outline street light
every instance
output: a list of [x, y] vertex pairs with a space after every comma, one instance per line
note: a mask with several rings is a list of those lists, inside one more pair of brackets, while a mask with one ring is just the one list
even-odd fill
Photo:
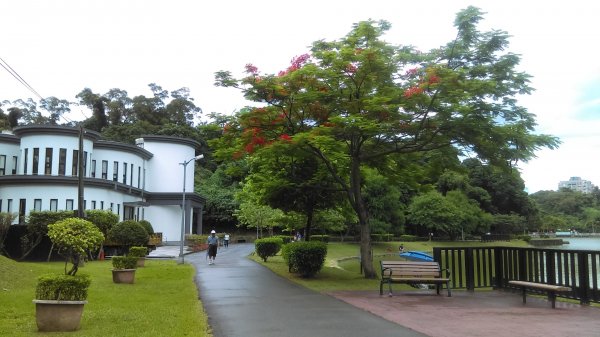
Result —
[[180, 244], [179, 263], [182, 264], [184, 263], [184, 258], [183, 249], [184, 243], [185, 221], [185, 217], [186, 211], [185, 207], [186, 177], [186, 168], [189, 163], [203, 158], [202, 154], [181, 163], [178, 164], [184, 167], [183, 174], [183, 186], [182, 203], [181, 208], [182, 206], [182, 210], [181, 231]]

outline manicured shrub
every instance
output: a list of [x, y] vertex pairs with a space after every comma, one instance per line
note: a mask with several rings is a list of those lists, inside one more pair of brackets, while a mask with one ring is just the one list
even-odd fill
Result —
[[104, 236], [98, 228], [89, 221], [78, 218], [67, 218], [52, 224], [48, 225], [48, 236], [54, 244], [65, 257], [66, 263], [71, 262], [73, 265], [71, 270], [66, 274], [74, 276], [76, 274], [80, 260], [86, 253], [99, 247], [104, 240]]
[[114, 242], [121, 245], [129, 247], [132, 246], [142, 246], [147, 244], [149, 239], [149, 235], [145, 229], [137, 221], [131, 220], [126, 220], [117, 224], [110, 230], [109, 235], [109, 239]]
[[278, 253], [281, 248], [283, 244], [283, 240], [280, 238], [266, 238], [260, 239], [255, 240], [255, 250], [258, 256], [259, 256], [266, 262], [268, 257], [274, 256]]
[[185, 236], [186, 244], [189, 246], [194, 246], [207, 243], [208, 235], [188, 234]]
[[393, 234], [385, 233], [387, 234], [371, 234], [371, 237], [372, 241], [377, 242], [388, 242], [392, 240], [393, 238]]
[[413, 242], [418, 241], [418, 237], [414, 235], [401, 235], [399, 239], [401, 240], [399, 241], [409, 242]]
[[113, 256], [111, 260], [114, 269], [136, 269], [137, 267], [137, 263], [138, 257], [130, 256]]
[[39, 276], [36, 288], [36, 300], [51, 300], [74, 301], [82, 301], [87, 299], [87, 292], [91, 281], [88, 275], [82, 274], [74, 276], [66, 275], [59, 275], [54, 274]]
[[86, 219], [91, 222], [100, 229], [101, 232], [106, 236], [108, 236], [109, 231], [119, 222], [119, 218], [117, 214], [113, 213], [109, 210], [86, 210]]
[[155, 234], [152, 226], [150, 222], [146, 220], [141, 220], [137, 222], [141, 225], [142, 225], [149, 235]]
[[148, 251], [147, 247], [145, 246], [134, 246], [136, 247], [131, 247], [129, 250], [128, 256], [135, 257], [144, 257], [147, 255]]
[[296, 242], [286, 245], [282, 254], [288, 265], [290, 271], [299, 273], [303, 277], [312, 277], [322, 269], [327, 253], [327, 244], [323, 242], [310, 241], [308, 242]]
[[310, 237], [310, 241], [316, 241], [328, 243], [329, 241], [329, 235], [311, 235]]
[[277, 236], [273, 236], [273, 238], [278, 238], [282, 239], [283, 243], [283, 244], [287, 244], [292, 242], [293, 237], [288, 235], [279, 235]]

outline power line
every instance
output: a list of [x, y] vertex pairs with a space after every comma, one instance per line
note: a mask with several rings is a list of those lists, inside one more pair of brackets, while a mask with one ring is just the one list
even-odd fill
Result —
[[16, 79], [29, 90], [41, 100], [43, 100], [43, 97], [30, 85], [5, 61], [0, 57], [0, 65]]

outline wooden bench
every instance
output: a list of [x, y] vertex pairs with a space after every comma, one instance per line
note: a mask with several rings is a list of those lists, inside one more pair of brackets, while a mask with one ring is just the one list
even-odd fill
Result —
[[392, 292], [391, 283], [401, 283], [413, 285], [420, 284], [435, 284], [437, 293], [439, 296], [442, 285], [445, 283], [449, 298], [451, 294], [449, 272], [446, 270], [448, 277], [444, 279], [438, 262], [395, 261], [381, 261], [381, 270], [380, 295], [383, 295], [383, 284], [387, 282], [389, 289], [389, 296], [392, 296]]
[[542, 283], [531, 282], [525, 281], [511, 280], [508, 282], [510, 286], [511, 285], [521, 288], [522, 292], [523, 299], [523, 303], [526, 303], [526, 295], [527, 289], [532, 289], [546, 291], [548, 294], [548, 298], [552, 304], [552, 308], [555, 308], [556, 292], [568, 292], [573, 290], [569, 287], [557, 285], [553, 285]]

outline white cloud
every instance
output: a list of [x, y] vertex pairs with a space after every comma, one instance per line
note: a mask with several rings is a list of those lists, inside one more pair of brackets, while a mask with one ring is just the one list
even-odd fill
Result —
[[[530, 191], [556, 188], [558, 182], [576, 174], [600, 185], [596, 150], [600, 144], [597, 121], [577, 121], [577, 114], [585, 104], [597, 104], [597, 100], [582, 101], [581, 90], [597, 79], [600, 32], [596, 17], [600, 10], [600, 3], [586, 0], [558, 1], [443, 1], [418, 2], [375, 0], [367, 2], [354, 0], [338, 1], [307, 0], [300, 2], [227, 0], [208, 2], [190, 0], [158, 1], [133, 1], [20, 0], [5, 3], [0, 14], [1, 46], [0, 56], [7, 62], [42, 95], [74, 100], [76, 94], [86, 87], [101, 94], [114, 87], [128, 91], [130, 95], [150, 94], [147, 84], [154, 82], [168, 90], [189, 87], [197, 105], [207, 112], [230, 113], [245, 104], [236, 90], [213, 87], [213, 72], [224, 69], [240, 73], [246, 63], [253, 63], [263, 71], [274, 72], [287, 67], [291, 58], [307, 51], [310, 44], [317, 39], [336, 39], [346, 35], [353, 23], [371, 18], [389, 20], [393, 28], [384, 38], [393, 44], [411, 44], [425, 50], [442, 45], [455, 37], [453, 22], [456, 12], [472, 4], [487, 12], [482, 27], [507, 30], [512, 35], [510, 51], [522, 55], [521, 69], [532, 75], [532, 86], [537, 89], [531, 96], [522, 98], [520, 102], [538, 117], [538, 132], [556, 134], [565, 142], [557, 151], [540, 151], [538, 158], [523, 166], [523, 176]], [[0, 100], [33, 97], [31, 93], [0, 68]]]

